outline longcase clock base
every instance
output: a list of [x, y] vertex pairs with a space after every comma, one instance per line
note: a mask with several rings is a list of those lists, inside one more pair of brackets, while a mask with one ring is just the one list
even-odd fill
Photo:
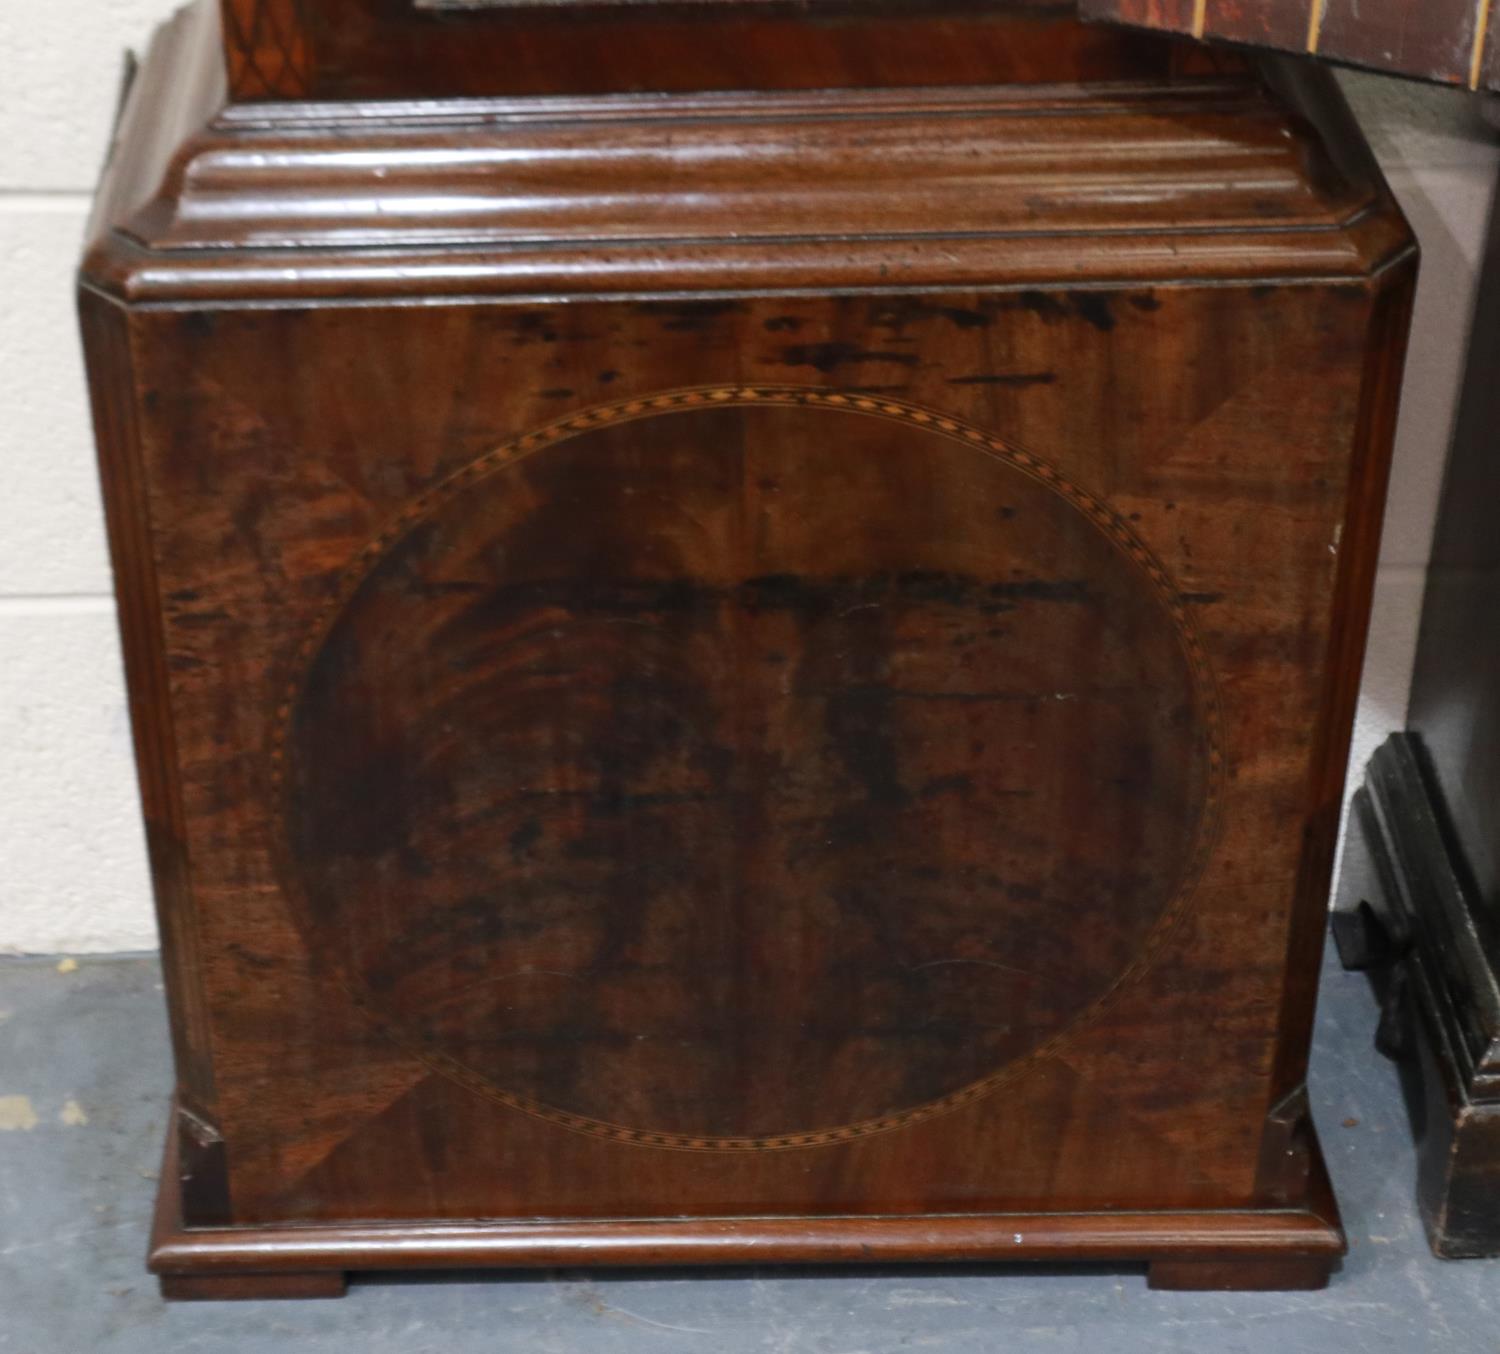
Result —
[[1241, 1210], [815, 1216], [300, 1223], [189, 1228], [182, 1221], [176, 1128], [169, 1130], [148, 1261], [168, 1300], [213, 1300], [339, 1297], [349, 1272], [503, 1268], [810, 1264], [1080, 1262], [1146, 1266], [1151, 1289], [1243, 1291], [1322, 1289], [1346, 1249], [1340, 1220], [1317, 1141], [1311, 1140], [1311, 1180], [1305, 1206]]
[[79, 289], [180, 1097], [150, 1264], [170, 1297], [333, 1296], [359, 1271], [543, 1267], [1079, 1261], [1144, 1269], [1160, 1288], [1317, 1287], [1344, 1249], [1304, 1094], [1334, 852], [1414, 280], [1415, 243], [1329, 75], [1076, 24], [1074, 0], [695, 0], [682, 4], [541, 0], [199, 0], [163, 31], [127, 97]]

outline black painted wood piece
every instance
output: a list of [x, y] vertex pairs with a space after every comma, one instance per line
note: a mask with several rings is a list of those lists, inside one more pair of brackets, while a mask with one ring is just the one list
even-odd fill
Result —
[[1494, 917], [1477, 895], [1419, 738], [1397, 733], [1376, 753], [1354, 800], [1333, 932], [1345, 967], [1368, 971], [1382, 1006], [1376, 1046], [1399, 1064], [1419, 1157], [1417, 1188], [1419, 1205], [1433, 1251], [1446, 1259], [1500, 1254], [1500, 976], [1495, 963]]
[[1373, 758], [1355, 803], [1334, 929], [1345, 963], [1370, 970], [1384, 1002], [1378, 1044], [1403, 1065], [1420, 1157], [1418, 1193], [1433, 1249], [1442, 1256], [1500, 1254], [1500, 940], [1500, 536], [1495, 509], [1500, 500], [1500, 391], [1493, 376], [1500, 367], [1500, 217], [1495, 214], [1477, 302], [1465, 387], [1443, 491], [1426, 591], [1406, 732], [1393, 737]]

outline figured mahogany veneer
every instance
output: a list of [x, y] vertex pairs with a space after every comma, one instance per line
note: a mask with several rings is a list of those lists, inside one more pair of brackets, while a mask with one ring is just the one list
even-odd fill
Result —
[[505, 3], [421, 4], [413, 0], [221, 0], [224, 49], [232, 95], [241, 100], [429, 98], [433, 97], [723, 90], [915, 87], [938, 84], [987, 85], [1120, 77], [1123, 63], [1155, 73], [1177, 58], [1164, 46], [1125, 32], [1058, 24], [1075, 11], [1072, 0], [714, 0], [509, 0]]
[[[693, 18], [706, 71], [739, 70], [739, 91], [226, 104], [217, 7], [199, 4], [163, 33], [128, 103], [83, 270], [82, 306], [173, 1019], [178, 1096], [152, 1261], [170, 1296], [329, 1295], [350, 1268], [1030, 1257], [1149, 1262], [1159, 1286], [1317, 1286], [1343, 1247], [1302, 1093], [1327, 881], [1371, 585], [1414, 260], [1409, 236], [1331, 83], [1315, 72], [1181, 60], [1167, 44], [1089, 34], [1046, 5], [893, 7], [888, 20], [777, 13], [779, 76], [759, 87], [730, 30]], [[1019, 83], [979, 89], [951, 47], [955, 10], [1015, 67]], [[933, 86], [880, 89], [891, 21], [910, 26]], [[474, 34], [545, 34], [552, 20], [473, 10]], [[369, 22], [419, 23], [395, 4], [363, 7]], [[416, 59], [412, 83], [453, 73]], [[758, 25], [761, 6], [713, 10]]]

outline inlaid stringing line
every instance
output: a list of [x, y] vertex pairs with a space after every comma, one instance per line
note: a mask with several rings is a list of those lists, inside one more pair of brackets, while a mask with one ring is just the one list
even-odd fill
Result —
[[[1146, 968], [1187, 910], [1217, 846], [1225, 766], [1221, 707], [1211, 662], [1171, 576], [1113, 509], [1022, 448], [923, 406], [817, 389], [768, 385], [687, 388], [590, 408], [495, 447], [408, 502], [344, 567], [338, 587], [297, 647], [294, 673], [286, 678], [270, 750], [270, 782], [277, 796], [287, 795], [288, 738], [306, 667], [329, 634], [336, 619], [386, 551], [473, 480], [591, 428], [707, 405], [794, 405], [851, 409], [933, 430], [994, 455], [1073, 504], [1148, 577], [1173, 619], [1203, 707], [1207, 786], [1191, 859], [1165, 912], [1114, 986], [1071, 1024], [996, 1071], [936, 1100], [842, 1126], [770, 1137], [701, 1137], [638, 1129], [561, 1110], [497, 1086], [428, 1042], [408, 1039], [373, 1007], [357, 984], [340, 975], [335, 979], [350, 999], [398, 1043], [440, 1074], [495, 1102], [580, 1133], [643, 1146], [695, 1152], [758, 1151], [807, 1148], [852, 1141], [938, 1117], [994, 1093], [1049, 1056], [1088, 1021], [1101, 1015], [1129, 981]], [[277, 839], [284, 880], [295, 879], [284, 834]]]
[[[1311, 0], [1309, 14], [1309, 22], [1307, 40], [1307, 52], [1316, 53], [1319, 46], [1326, 4], [1326, 0]], [[1485, 4], [1486, 0], [1480, 1]]]
[[1471, 59], [1469, 85], [1471, 89], [1478, 89], [1482, 80], [1489, 24], [1493, 7], [1493, 0], [1477, 0], [1475, 39]]

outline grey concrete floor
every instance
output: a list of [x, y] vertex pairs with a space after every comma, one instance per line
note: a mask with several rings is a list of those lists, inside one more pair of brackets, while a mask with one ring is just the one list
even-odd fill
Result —
[[1376, 1011], [1363, 980], [1329, 967], [1325, 974], [1312, 1081], [1313, 1104], [1351, 1240], [1351, 1253], [1327, 1292], [1307, 1294], [1186, 1294], [1149, 1292], [1140, 1271], [1011, 1267], [595, 1273], [581, 1271], [415, 1278], [358, 1277], [343, 1301], [165, 1305], [141, 1268], [170, 1076], [158, 969], [151, 958], [87, 959], [63, 973], [55, 960], [0, 960], [0, 1349], [9, 1354], [313, 1351], [524, 1351], [601, 1354], [632, 1351], [805, 1354], [883, 1354], [887, 1351], [1318, 1351], [1442, 1351], [1446, 1354], [1500, 1351], [1500, 1262], [1438, 1262], [1429, 1253], [1412, 1203], [1413, 1155], [1395, 1073], [1370, 1047]]

